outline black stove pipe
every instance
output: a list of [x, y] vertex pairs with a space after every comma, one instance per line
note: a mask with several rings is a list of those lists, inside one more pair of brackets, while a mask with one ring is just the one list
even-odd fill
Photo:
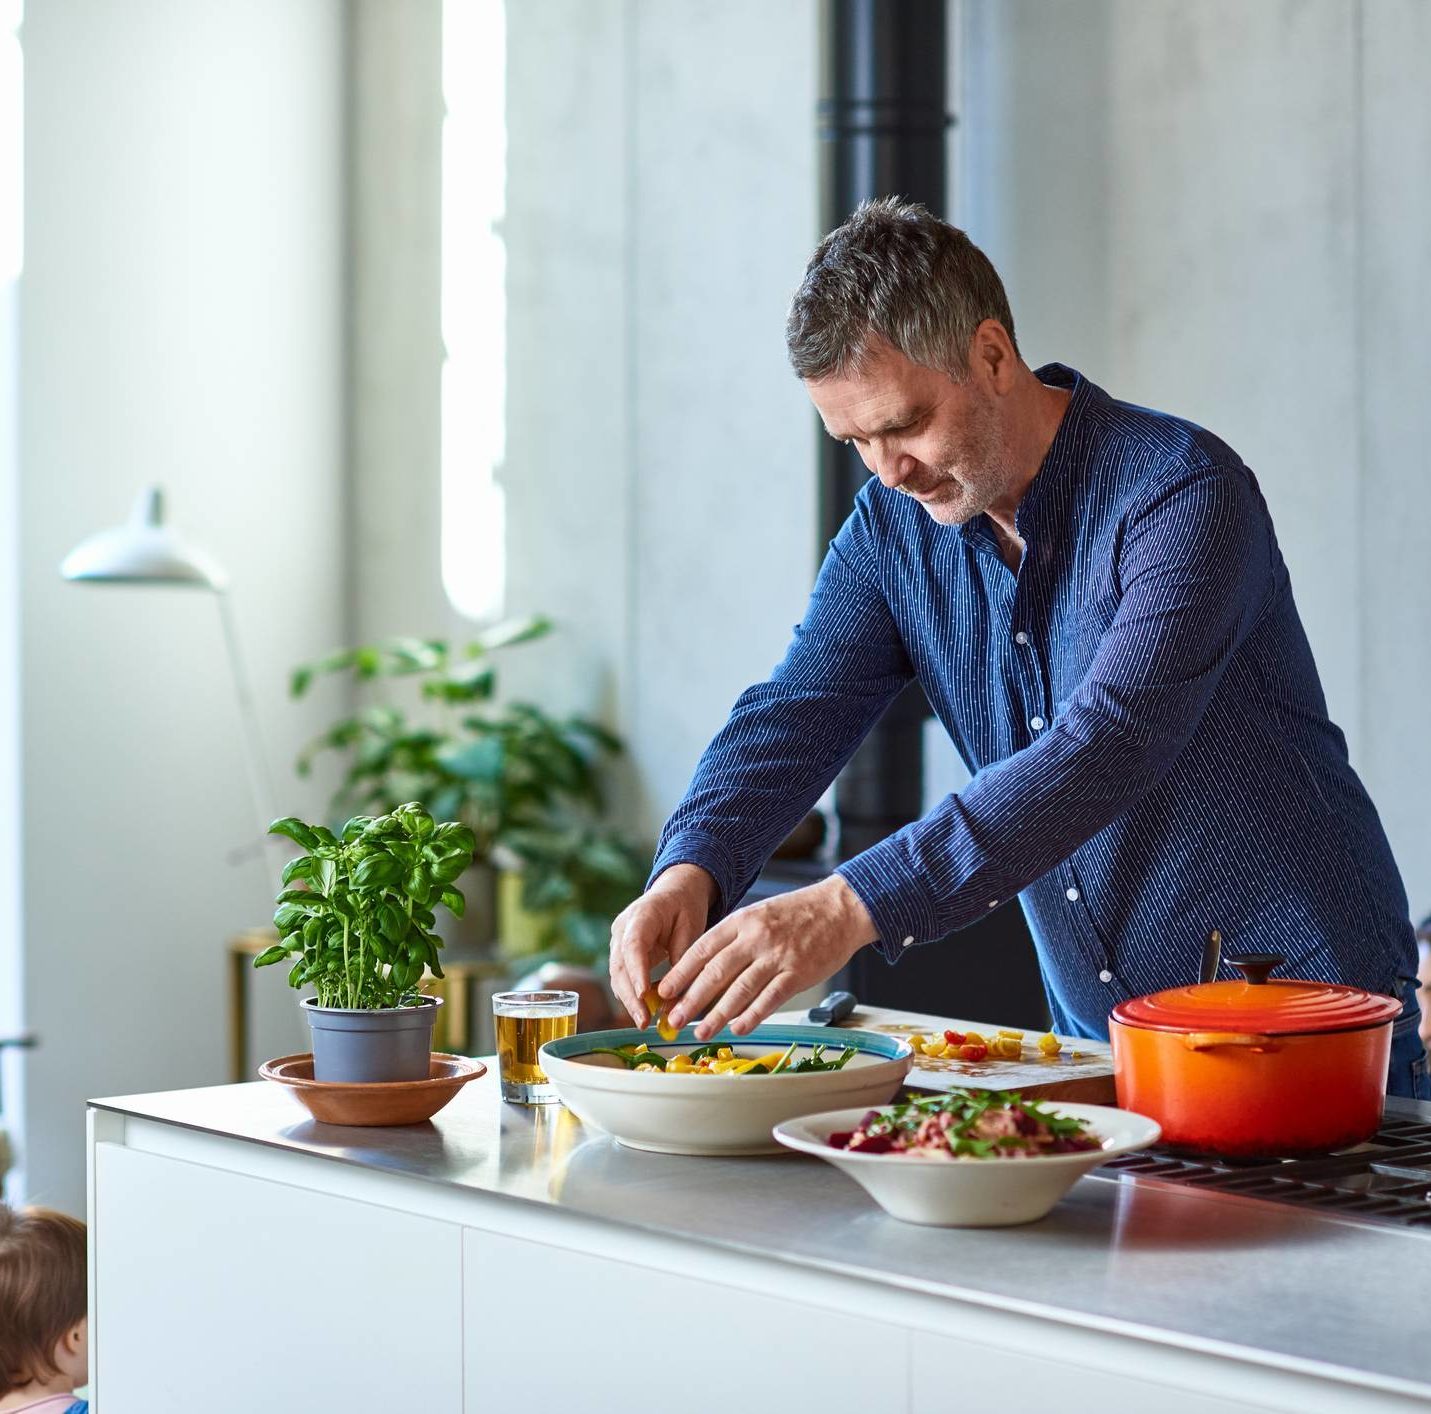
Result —
[[[942, 217], [946, 207], [947, 65], [946, 0], [823, 0], [821, 19], [821, 94], [817, 110], [821, 155], [822, 232], [837, 227], [862, 200], [891, 194], [917, 200]], [[835, 790], [838, 858], [848, 859], [917, 818], [922, 813], [922, 730], [929, 709], [917, 685], [894, 702], [838, 779]], [[855, 495], [869, 475], [856, 451], [821, 435], [818, 509], [821, 556], [849, 513]]]

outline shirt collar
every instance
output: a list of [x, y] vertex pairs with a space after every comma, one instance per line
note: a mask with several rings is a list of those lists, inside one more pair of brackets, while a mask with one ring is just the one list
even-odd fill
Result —
[[[1050, 363], [1037, 368], [1035, 375], [1041, 383], [1053, 387], [1071, 389], [1071, 396], [1059, 426], [1038, 471], [1024, 494], [1016, 513], [1016, 524], [1022, 534], [1037, 526], [1040, 503], [1046, 503], [1056, 484], [1076, 473], [1079, 463], [1072, 453], [1076, 440], [1076, 429], [1090, 401], [1099, 390], [1077, 370], [1060, 363]], [[966, 537], [985, 533], [987, 518], [981, 513], [959, 527]]]

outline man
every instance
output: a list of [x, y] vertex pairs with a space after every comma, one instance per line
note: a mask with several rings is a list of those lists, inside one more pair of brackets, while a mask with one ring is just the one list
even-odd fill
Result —
[[[790, 358], [831, 436], [855, 444], [872, 475], [828, 553], [795, 640], [769, 680], [742, 694], [663, 832], [649, 890], [613, 924], [611, 983], [639, 1026], [652, 967], [673, 962], [659, 986], [675, 1025], [701, 1017], [702, 1040], [727, 1023], [740, 1035], [872, 944], [894, 963], [905, 948], [942, 938], [1018, 893], [1033, 934], [1057, 1030], [1106, 1037], [1108, 1010], [1122, 999], [1195, 980], [1205, 937], [1217, 928], [1229, 951], [1279, 953], [1285, 975], [1348, 983], [1406, 998], [1388, 1081], [1393, 1094], [1425, 1090], [1425, 1054], [1417, 1035], [1416, 954], [1405, 895], [1383, 831], [1327, 708], [1258, 483], [1230, 446], [1189, 422], [1115, 401], [1071, 368], [1023, 364], [1001, 279], [968, 237], [914, 205], [890, 199], [866, 204], [818, 246], [793, 302], [786, 331]], [[827, 881], [732, 912], [775, 846], [824, 790], [890, 701], [914, 677], [975, 775], [921, 819], [842, 865]], [[927, 1010], [957, 1009], [957, 998], [928, 998]]]

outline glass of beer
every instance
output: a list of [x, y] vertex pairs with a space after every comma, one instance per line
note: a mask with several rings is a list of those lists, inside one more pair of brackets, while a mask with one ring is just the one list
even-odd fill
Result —
[[493, 998], [502, 1097], [505, 1101], [521, 1104], [542, 1104], [556, 1102], [559, 1097], [538, 1063], [538, 1051], [544, 1043], [575, 1033], [579, 998], [575, 991], [518, 991], [495, 994]]

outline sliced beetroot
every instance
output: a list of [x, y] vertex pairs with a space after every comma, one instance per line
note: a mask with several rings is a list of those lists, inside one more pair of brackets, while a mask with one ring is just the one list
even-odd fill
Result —
[[895, 1140], [889, 1135], [865, 1135], [857, 1134], [854, 1139], [848, 1147], [853, 1150], [862, 1153], [881, 1153], [888, 1152], [896, 1148]]

